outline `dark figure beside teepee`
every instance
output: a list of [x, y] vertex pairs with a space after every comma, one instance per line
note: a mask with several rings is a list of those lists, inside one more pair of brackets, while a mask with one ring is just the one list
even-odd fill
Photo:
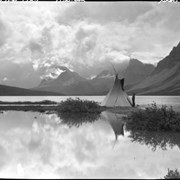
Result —
[[135, 93], [133, 93], [132, 98], [132, 107], [135, 107]]

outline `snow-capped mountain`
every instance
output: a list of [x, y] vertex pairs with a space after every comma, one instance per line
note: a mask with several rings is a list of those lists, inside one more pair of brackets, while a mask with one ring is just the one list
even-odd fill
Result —
[[[112, 70], [111, 69], [107, 70], [104, 70], [98, 74], [98, 75], [91, 79], [86, 79], [82, 77], [77, 73], [72, 71], [67, 68], [62, 66], [59, 66], [55, 68], [54, 69], [56, 73], [53, 71], [50, 72], [49, 76], [43, 76], [48, 78], [43, 79], [37, 88], [34, 89], [39, 90], [40, 90], [56, 92], [60, 92], [69, 95], [103, 95], [107, 93], [111, 87], [114, 81], [114, 74]], [[137, 60], [132, 59], [129, 64], [126, 75], [127, 77], [125, 82], [128, 82], [124, 85], [131, 85], [139, 82], [146, 77], [154, 70], [154, 66], [150, 65], [143, 64], [143, 63]], [[53, 73], [57, 75], [59, 73], [58, 77], [54, 78], [54, 75], [51, 79], [52, 73]], [[135, 72], [134, 69], [138, 69]]]

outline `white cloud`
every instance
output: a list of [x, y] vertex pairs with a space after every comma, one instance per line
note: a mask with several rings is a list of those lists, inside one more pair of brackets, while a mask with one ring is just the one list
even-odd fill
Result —
[[5, 77], [4, 76], [3, 81], [8, 81], [8, 79], [9, 78]]
[[0, 61], [6, 59], [17, 62], [32, 62], [35, 69], [40, 71], [41, 76], [49, 67], [56, 65], [64, 65], [86, 77], [90, 77], [96, 74], [103, 69], [111, 68], [108, 62], [121, 62], [129, 59], [129, 56], [137, 58], [144, 62], [155, 63], [160, 60], [161, 57], [165, 57], [170, 52], [171, 48], [179, 42], [180, 36], [178, 29], [180, 23], [179, 18], [179, 5], [177, 2], [174, 6], [172, 3], [164, 4], [139, 2], [135, 2], [89, 3], [53, 3], [47, 2], [42, 3], [38, 2], [32, 3], [5, 3], [0, 6], [0, 31], [3, 36], [0, 41]]
[[45, 73], [39, 78], [44, 79], [56, 79], [61, 73], [65, 71], [66, 70], [61, 70], [60, 68], [56, 67], [55, 68], [51, 67], [49, 68], [47, 68]]

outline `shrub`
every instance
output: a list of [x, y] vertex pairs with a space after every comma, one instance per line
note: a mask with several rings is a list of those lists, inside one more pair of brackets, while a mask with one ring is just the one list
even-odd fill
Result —
[[165, 131], [165, 132], [160, 131], [162, 132], [153, 131], [155, 132], [149, 131], [135, 130], [131, 130], [130, 133], [130, 135], [128, 136], [131, 140], [132, 142], [136, 142], [142, 145], [145, 145], [153, 151], [156, 151], [158, 149], [162, 149], [164, 151], [168, 150], [168, 148], [173, 148], [175, 146], [179, 146], [180, 133], [174, 132], [168, 131], [170, 132]]
[[167, 130], [180, 131], [180, 113], [175, 112], [172, 108], [173, 107], [168, 108], [166, 105], [162, 105], [162, 107], [158, 108], [155, 102], [144, 109], [140, 109], [137, 111], [131, 113], [127, 118], [127, 129], [141, 130], [156, 131], [162, 130], [167, 131]]
[[100, 114], [94, 113], [58, 113], [58, 115], [62, 121], [61, 122], [61, 123], [65, 124], [69, 127], [75, 126], [78, 127], [82, 125], [84, 123], [92, 123], [99, 119], [100, 118]]
[[66, 99], [68, 100], [62, 101], [60, 102], [58, 106], [58, 110], [61, 112], [71, 112], [76, 113], [74, 112], [81, 113], [85, 113], [92, 112], [97, 113], [95, 112], [100, 113], [101, 111], [101, 109], [98, 103], [94, 101], [85, 100], [81, 100], [80, 98], [73, 99], [71, 98]]
[[164, 179], [180, 179], [180, 174], [176, 168], [175, 171], [171, 170], [168, 169], [168, 173], [165, 177], [164, 175]]

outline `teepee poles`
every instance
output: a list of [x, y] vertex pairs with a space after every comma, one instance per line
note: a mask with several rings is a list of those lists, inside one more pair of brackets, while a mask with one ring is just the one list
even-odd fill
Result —
[[117, 74], [116, 70], [112, 63], [110, 63], [112, 66], [114, 70], [115, 74], [116, 76]]

